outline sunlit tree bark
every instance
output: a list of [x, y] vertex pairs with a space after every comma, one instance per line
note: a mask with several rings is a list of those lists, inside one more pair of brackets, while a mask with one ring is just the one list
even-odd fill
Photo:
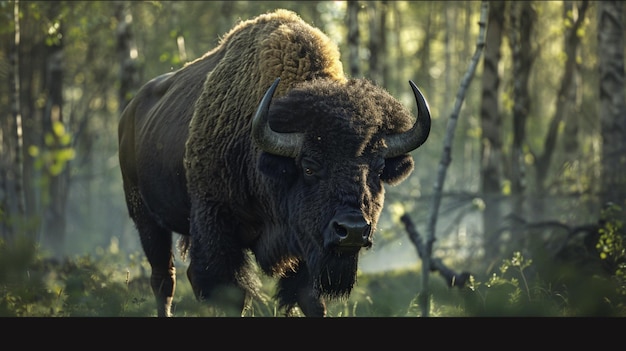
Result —
[[499, 93], [500, 79], [498, 69], [500, 62], [501, 54], [500, 50], [504, 27], [505, 2], [497, 1], [489, 1], [489, 15], [486, 33], [486, 42], [484, 51], [482, 81], [481, 122], [482, 131], [481, 146], [481, 187], [485, 207], [483, 213], [483, 224], [485, 257], [496, 257], [498, 250], [496, 233], [502, 216], [500, 206], [502, 174], [502, 119], [500, 114]]
[[41, 202], [42, 186], [39, 181], [40, 177], [40, 169], [35, 166], [35, 159], [28, 150], [34, 147], [41, 150], [43, 142], [41, 115], [41, 109], [38, 105], [38, 98], [42, 92], [45, 63], [45, 37], [35, 18], [48, 17], [43, 15], [50, 3], [45, 3], [31, 3], [32, 6], [20, 6], [20, 46], [17, 48], [20, 62], [19, 69], [20, 83], [19, 100], [22, 125], [21, 129], [22, 133], [21, 137], [23, 148], [18, 157], [22, 157], [22, 163], [21, 168], [22, 172], [19, 182], [23, 183], [24, 215], [18, 220], [24, 225], [23, 230], [20, 234], [34, 242], [38, 241], [41, 225]]
[[[512, 130], [513, 136], [510, 158], [510, 184], [511, 214], [522, 217], [524, 216], [524, 204], [527, 180], [524, 145], [526, 141], [526, 124], [531, 110], [531, 100], [529, 94], [529, 80], [535, 54], [532, 44], [533, 33], [536, 17], [532, 2], [511, 2], [509, 14], [511, 28], [509, 38], [512, 55], [513, 67], [513, 93], [514, 101], [512, 114], [513, 118]], [[514, 247], [518, 249], [524, 247], [525, 235], [513, 237], [509, 247]]]
[[[578, 133], [580, 126], [580, 117], [582, 117], [580, 113], [581, 77], [580, 51], [581, 51], [580, 45], [571, 45], [566, 44], [567, 57], [575, 57], [577, 60], [567, 63], [573, 64], [572, 73], [572, 77], [573, 83], [567, 91], [564, 91], [565, 103], [564, 110], [566, 121], [562, 142], [564, 151], [567, 155], [566, 157], [570, 160], [575, 158], [579, 151]], [[572, 25], [581, 18], [580, 13], [575, 5], [575, 1], [565, 1], [563, 4], [563, 17], [567, 27]], [[575, 39], [570, 36], [564, 40], [571, 42]]]
[[14, 174], [13, 179], [15, 183], [15, 198], [17, 206], [17, 216], [22, 217], [25, 215], [25, 204], [23, 178], [23, 132], [20, 100], [21, 96], [20, 89], [20, 60], [19, 56], [21, 30], [20, 32], [19, 9], [19, 1], [15, 1], [14, 6], [14, 24], [15, 29], [14, 46], [11, 54], [13, 69], [12, 76], [13, 90], [12, 107], [15, 124], [15, 137], [14, 141], [15, 151], [14, 149], [15, 162], [13, 166]]
[[543, 150], [541, 154], [534, 154], [535, 164], [535, 187], [532, 198], [533, 202], [531, 206], [533, 218], [541, 218], [545, 213], [545, 201], [550, 182], [550, 175], [549, 171], [556, 151], [557, 142], [560, 134], [560, 127], [562, 123], [569, 123], [567, 116], [570, 108], [576, 102], [571, 99], [572, 95], [571, 92], [576, 89], [576, 82], [575, 78], [577, 62], [577, 51], [580, 44], [580, 36], [578, 32], [584, 22], [586, 10], [588, 7], [588, 1], [582, 1], [577, 8], [576, 17], [566, 29], [564, 32], [564, 47], [566, 55], [566, 59], [563, 71], [561, 82], [556, 99], [556, 110], [551, 120], [547, 131], [544, 140]]
[[13, 29], [12, 38], [2, 42], [11, 42], [10, 47], [5, 47], [8, 53], [11, 69], [9, 73], [8, 86], [4, 87], [10, 93], [11, 115], [4, 116], [0, 124], [0, 238], [11, 241], [16, 237], [18, 219], [23, 218], [25, 213], [25, 204], [22, 173], [23, 167], [23, 141], [22, 120], [20, 102], [20, 57], [19, 53], [21, 32], [19, 15], [20, 7], [20, 1], [13, 1]]

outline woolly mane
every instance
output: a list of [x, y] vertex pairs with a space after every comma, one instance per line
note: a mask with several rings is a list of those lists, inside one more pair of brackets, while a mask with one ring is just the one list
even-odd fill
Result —
[[[274, 98], [282, 96], [297, 83], [318, 78], [326, 78], [346, 82], [338, 48], [329, 38], [318, 29], [307, 24], [294, 12], [280, 9], [240, 23], [225, 35], [217, 47], [189, 65], [206, 60], [218, 55], [223, 56], [208, 74], [201, 93], [195, 105], [195, 111], [190, 124], [189, 136], [186, 146], [185, 164], [190, 191], [206, 195], [220, 186], [228, 188], [229, 184], [205, 184], [208, 172], [220, 170], [219, 178], [236, 179], [242, 175], [229, 173], [227, 162], [238, 161], [249, 165], [253, 160], [240, 158], [252, 153], [243, 150], [250, 147], [249, 128], [251, 117], [265, 91], [278, 76], [282, 80], [275, 93]], [[206, 148], [216, 148], [221, 150], [207, 153]], [[235, 191], [242, 189], [229, 189]]]

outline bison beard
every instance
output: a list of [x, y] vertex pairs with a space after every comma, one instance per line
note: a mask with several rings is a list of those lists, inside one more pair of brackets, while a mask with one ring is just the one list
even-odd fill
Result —
[[172, 239], [172, 232], [181, 234], [181, 253], [189, 252], [188, 278], [198, 299], [236, 305], [239, 313], [245, 300], [258, 295], [259, 283], [254, 263], [266, 274], [279, 278], [275, 297], [289, 315], [298, 306], [306, 316], [326, 316], [325, 299], [347, 298], [356, 282], [360, 250], [369, 248], [384, 201], [384, 184], [395, 185], [407, 178], [414, 166], [410, 152], [425, 143], [430, 131], [430, 114], [427, 102], [413, 82], [409, 81], [417, 103], [417, 118], [383, 89], [364, 79], [349, 79], [344, 76], [338, 49], [321, 31], [308, 25], [290, 11], [278, 10], [240, 23], [224, 36], [218, 47], [180, 69], [158, 77], [145, 84], [125, 109], [119, 123], [119, 159], [128, 211], [137, 228], [144, 252], [151, 266], [151, 286], [156, 299], [158, 316], [169, 316], [176, 285]]
[[342, 254], [329, 251], [322, 256], [319, 264], [312, 266], [317, 268], [311, 274], [316, 277], [314, 285], [315, 290], [321, 291], [322, 295], [331, 298], [346, 297], [351, 291], [356, 280], [358, 257], [356, 254]]
[[[327, 251], [320, 255], [309, 255], [308, 267], [312, 267], [307, 276], [297, 272], [308, 271], [299, 265], [296, 270], [284, 274], [284, 278], [279, 281], [276, 297], [280, 303], [280, 307], [285, 309], [289, 315], [298, 304], [305, 315], [325, 315], [326, 309], [323, 299], [347, 298], [351, 291], [356, 281], [358, 254], [343, 254]], [[307, 285], [309, 276], [315, 277], [310, 299], [301, 300], [297, 292], [301, 290], [301, 286]], [[301, 277], [296, 277], [297, 273]]]

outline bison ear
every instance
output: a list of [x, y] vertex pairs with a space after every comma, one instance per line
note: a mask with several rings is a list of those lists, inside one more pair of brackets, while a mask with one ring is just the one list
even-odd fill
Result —
[[414, 163], [413, 158], [409, 155], [406, 154], [399, 156], [385, 159], [385, 166], [382, 173], [380, 177], [382, 181], [391, 185], [395, 185], [406, 179], [412, 171], [414, 167]]
[[279, 179], [289, 179], [293, 178], [297, 171], [293, 158], [279, 156], [271, 154], [264, 152], [262, 152], [259, 159], [258, 166], [259, 170], [264, 174], [269, 177]]

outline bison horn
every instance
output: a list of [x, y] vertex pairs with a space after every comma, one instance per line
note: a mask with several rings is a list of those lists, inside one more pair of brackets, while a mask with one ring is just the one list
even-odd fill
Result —
[[431, 118], [428, 104], [421, 92], [413, 82], [409, 81], [411, 87], [413, 91], [417, 104], [417, 118], [411, 129], [405, 132], [389, 136], [388, 136], [386, 141], [387, 145], [387, 158], [399, 156], [407, 153], [417, 148], [425, 142], [429, 135], [431, 124]]
[[252, 121], [252, 137], [257, 146], [262, 150], [271, 154], [288, 157], [295, 158], [299, 151], [303, 142], [301, 133], [282, 133], [276, 132], [269, 127], [268, 115], [270, 105], [274, 92], [280, 81], [278, 77], [268, 89], [264, 95], [257, 109]]

